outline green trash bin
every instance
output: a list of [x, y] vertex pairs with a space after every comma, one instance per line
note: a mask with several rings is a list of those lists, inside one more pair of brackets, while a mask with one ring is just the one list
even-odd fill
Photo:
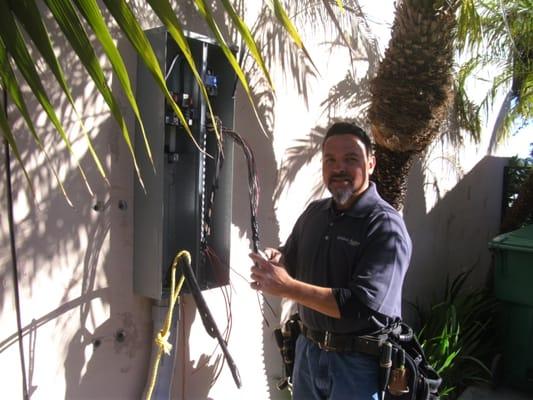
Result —
[[533, 224], [528, 226], [496, 237], [488, 243], [493, 252], [495, 257], [494, 292], [496, 297], [502, 302], [502, 313], [500, 321], [503, 356], [502, 375], [503, 383], [515, 387], [529, 391], [533, 391]]

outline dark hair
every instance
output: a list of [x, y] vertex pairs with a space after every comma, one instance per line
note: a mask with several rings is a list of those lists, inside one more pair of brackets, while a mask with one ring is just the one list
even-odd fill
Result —
[[322, 144], [322, 149], [324, 146], [324, 144], [329, 137], [336, 135], [350, 134], [355, 136], [360, 139], [363, 143], [366, 149], [367, 155], [373, 154], [373, 147], [372, 142], [368, 134], [361, 128], [357, 125], [353, 123], [347, 122], [336, 122], [330, 126], [325, 135]]

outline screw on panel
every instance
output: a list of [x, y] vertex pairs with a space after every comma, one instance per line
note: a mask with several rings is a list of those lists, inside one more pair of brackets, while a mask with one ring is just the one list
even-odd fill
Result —
[[121, 329], [122, 330], [118, 330], [115, 334], [115, 340], [120, 343], [124, 342], [126, 338], [126, 336], [125, 331]]
[[123, 211], [127, 210], [127, 208], [128, 206], [126, 201], [124, 200], [119, 200], [118, 203], [118, 208]]
[[94, 211], [99, 212], [104, 210], [104, 205], [103, 201], [97, 201], [92, 207]]

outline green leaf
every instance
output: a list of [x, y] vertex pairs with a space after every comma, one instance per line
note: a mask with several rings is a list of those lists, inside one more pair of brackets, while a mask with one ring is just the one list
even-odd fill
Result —
[[194, 0], [198, 10], [208, 25], [211, 31], [215, 36], [215, 38], [224, 54], [233, 68], [246, 93], [251, 93], [247, 80], [233, 53], [230, 49], [222, 35], [222, 34], [210, 10], [209, 6], [207, 6], [204, 0]]
[[85, 30], [72, 4], [63, 0], [44, 0], [62, 31], [94, 82], [96, 87], [102, 95], [119, 126], [132, 158], [137, 175], [141, 185], [144, 189], [144, 184], [140, 172], [127, 126], [118, 104], [108, 85], [96, 54]]
[[459, 350], [451, 353], [445, 360], [443, 364], [438, 370], [437, 372], [440, 374], [450, 366], [457, 356], [459, 354], [460, 350]]
[[87, 141], [89, 151], [100, 173], [106, 182], [109, 184], [104, 168], [95, 150], [91, 139], [85, 127], [77, 110], [69, 88], [60, 65], [54, 53], [49, 37], [48, 33], [43, 23], [38, 9], [34, 1], [28, 0], [11, 0], [10, 5], [14, 14], [22, 25], [50, 68], [77, 116], [80, 121], [82, 131]]
[[464, 284], [473, 270], [473, 268], [469, 268], [471, 269], [461, 272], [452, 282], [451, 287], [449, 291], [449, 301], [453, 302], [455, 300]]
[[103, 0], [107, 7], [122, 30], [154, 78], [156, 82], [164, 94], [167, 101], [181, 122], [188, 135], [197, 147], [201, 149], [190, 129], [187, 121], [180, 108], [176, 103], [169, 92], [157, 58], [147, 38], [131, 10], [124, 0]]
[[287, 32], [294, 42], [303, 52], [318, 73], [318, 70], [308, 52], [296, 28], [287, 14], [280, 0], [273, 0], [273, 4], [274, 12], [279, 21]]
[[147, 137], [138, 106], [125, 64], [119, 52], [107, 27], [99, 7], [95, 0], [74, 0], [78, 9], [91, 27], [96, 37], [99, 41], [110, 62], [114, 72], [118, 79], [129, 103], [139, 124], [145, 147], [147, 154], [152, 165], [154, 165], [151, 149]]
[[[180, 49], [185, 58], [206, 102], [212, 121], [216, 120], [208, 94], [203, 81], [199, 73], [183, 30], [168, 1], [164, 0], [147, 0], [152, 8], [166, 27], [168, 31]], [[214, 123], [213, 126], [218, 139], [221, 140], [218, 124]]]
[[[345, 11], [344, 7], [343, 2], [342, 0], [336, 0], [338, 7], [341, 8], [342, 11]], [[324, 4], [328, 3], [329, 5], [328, 0], [325, 0], [324, 3]]]
[[[41, 82], [38, 74], [35, 68], [34, 62], [28, 51], [22, 36], [13, 18], [11, 13], [7, 8], [5, 2], [0, 1], [0, 47], [3, 47], [12, 58], [31, 89], [33, 94], [42, 106], [48, 117], [60, 135], [66, 146], [70, 154], [74, 154], [71, 144], [52, 106]], [[85, 173], [80, 164], [76, 161], [78, 169], [90, 194], [94, 194], [89, 184]]]
[[[45, 156], [47, 161], [62, 192], [69, 205], [73, 205], [49, 157], [49, 156], [44, 147], [41, 140], [37, 134], [35, 128], [31, 119], [15, 76], [14, 73], [6, 56], [5, 48], [0, 44], [0, 77], [3, 87], [9, 95], [9, 96], [18, 109], [26, 123], [36, 143]], [[24, 170], [24, 166], [21, 163], [21, 165]]]
[[260, 124], [262, 131], [266, 132], [261, 122], [261, 119], [258, 112], [252, 97], [252, 93], [244, 74], [233, 53], [229, 48], [219, 29], [218, 25], [214, 19], [209, 7], [206, 4], [204, 0], [194, 0], [198, 10], [208, 25], [211, 31], [215, 36], [216, 41], [220, 46], [228, 61], [234, 70], [249, 100], [257, 120]]
[[458, 16], [457, 42], [460, 50], [464, 48], [468, 50], [472, 50], [478, 46], [481, 40], [482, 36], [481, 18], [475, 5], [473, 0], [462, 0], [459, 11]]
[[441, 398], [443, 398], [454, 391], [455, 389], [455, 387], [451, 386], [447, 386], [443, 389], [439, 390], [439, 394]]
[[[344, 32], [335, 14], [331, 5], [330, 5], [328, 0], [324, 0], [323, 3], [327, 13], [330, 17], [338, 31], [343, 41], [346, 46], [350, 51], [355, 52], [350, 43], [350, 42], [344, 33]], [[345, 11], [341, 0], [338, 0], [337, 3], [343, 12]]]
[[269, 86], [273, 89], [273, 83], [271, 79], [270, 75], [263, 58], [260, 52], [256, 42], [251, 32], [248, 27], [236, 12], [233, 6], [229, 0], [222, 0], [223, 5], [229, 15], [235, 26], [241, 35], [245, 43], [247, 48], [252, 56], [260, 67], [268, 82]]
[[0, 107], [0, 130], [2, 131], [2, 135], [8, 143], [15, 156], [19, 163], [22, 169], [28, 184], [28, 185], [34, 197], [34, 192], [32, 183], [27, 171], [25, 168], [17, 145], [12, 132], [9, 126], [5, 112], [3, 107]]

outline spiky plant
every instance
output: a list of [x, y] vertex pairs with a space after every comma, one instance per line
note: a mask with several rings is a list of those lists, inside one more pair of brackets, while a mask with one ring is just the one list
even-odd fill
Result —
[[466, 284], [473, 269], [459, 273], [454, 279], [447, 278], [442, 297], [437, 297], [428, 305], [415, 305], [421, 324], [421, 328], [417, 335], [429, 362], [443, 378], [443, 384], [440, 389], [441, 399], [456, 399], [463, 389], [469, 385], [479, 383], [488, 383], [491, 379], [491, 372], [488, 367], [497, 352], [501, 350], [498, 346], [497, 323], [495, 316], [500, 310], [500, 304], [491, 291], [484, 288], [472, 288]]
[[445, 118], [452, 92], [452, 81], [453, 47], [456, 21], [453, 2], [438, 0], [402, 0], [397, 4], [390, 42], [375, 78], [371, 84], [371, 103], [368, 114], [376, 146], [377, 169], [373, 175], [381, 195], [397, 209], [401, 208], [405, 197], [408, 171], [415, 156], [423, 152], [438, 134], [441, 123]]

